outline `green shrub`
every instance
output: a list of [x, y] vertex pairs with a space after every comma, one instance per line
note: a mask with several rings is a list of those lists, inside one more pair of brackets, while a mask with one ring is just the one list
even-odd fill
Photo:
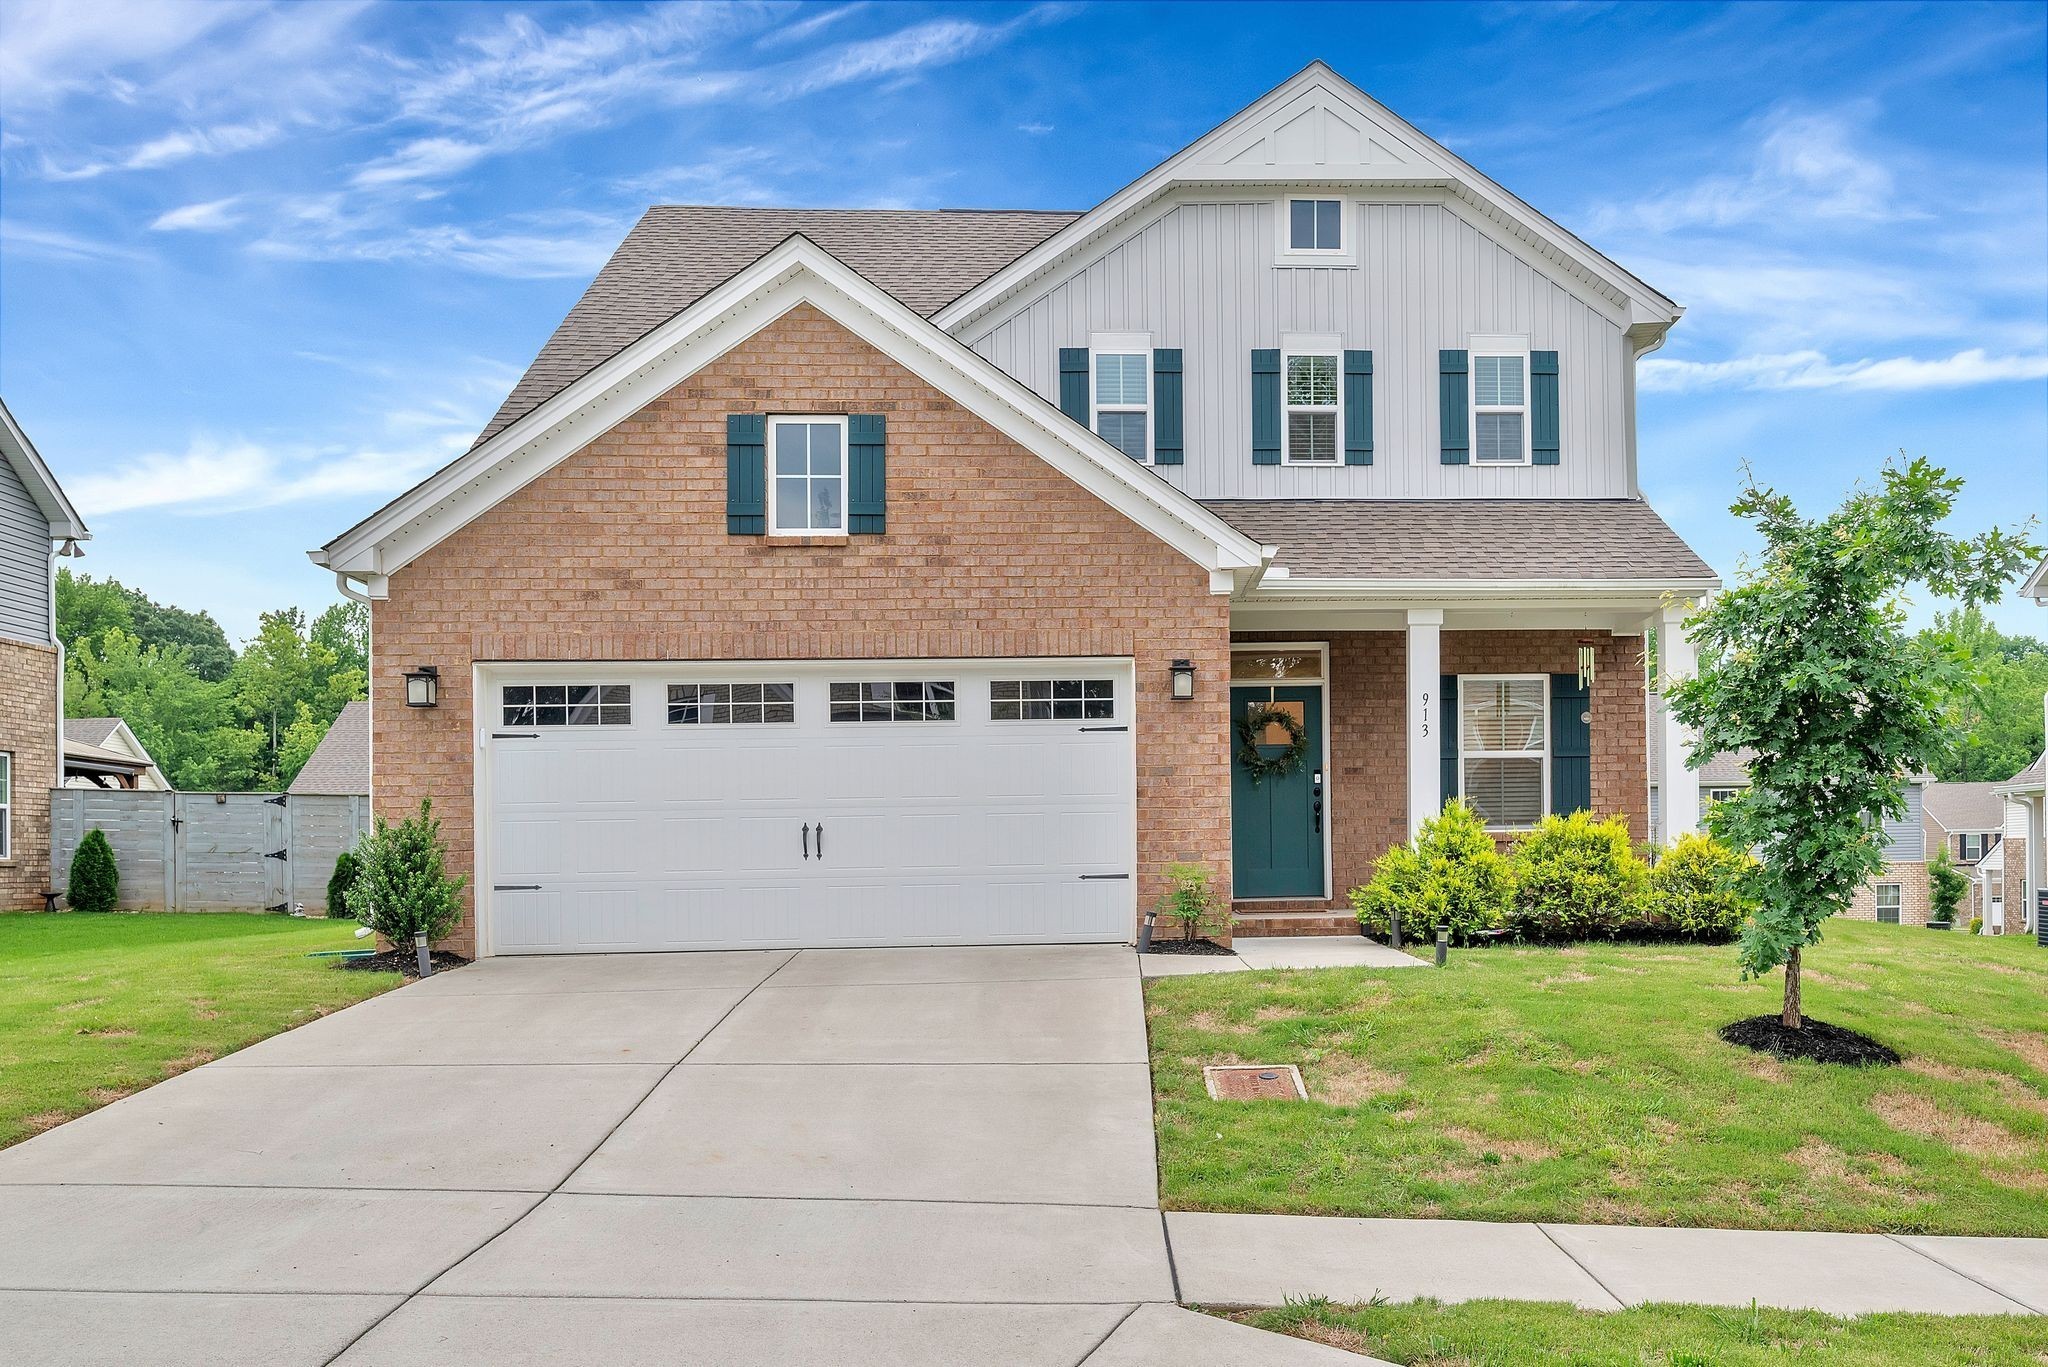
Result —
[[1980, 935], [1983, 933], [1984, 919], [1980, 916], [1973, 916], [1969, 924], [1969, 933], [1972, 935]]
[[1203, 929], [1213, 929], [1216, 920], [1217, 898], [1212, 885], [1212, 873], [1207, 865], [1194, 862], [1174, 862], [1163, 870], [1169, 885], [1156, 904], [1159, 914], [1182, 923], [1184, 940], [1194, 940]]
[[1460, 800], [1452, 800], [1437, 817], [1427, 820], [1413, 843], [1393, 847], [1376, 862], [1371, 880], [1348, 895], [1361, 923], [1369, 932], [1387, 934], [1393, 914], [1398, 914], [1406, 934], [1422, 937], [1443, 925], [1460, 943], [1506, 925], [1513, 904], [1513, 881], [1508, 862], [1497, 850], [1480, 817]]
[[1511, 856], [1515, 896], [1515, 921], [1524, 934], [1535, 939], [1580, 939], [1610, 937], [1642, 925], [1647, 910], [1648, 870], [1633, 848], [1625, 822], [1619, 818], [1600, 820], [1581, 810], [1566, 816], [1550, 815], [1515, 843]]
[[113, 850], [102, 829], [95, 827], [86, 834], [75, 851], [69, 871], [67, 897], [72, 910], [105, 913], [114, 911], [118, 903], [119, 875]]
[[1970, 887], [1969, 879], [1955, 867], [1945, 840], [1928, 866], [1929, 891], [1931, 904], [1930, 923], [1953, 923], [1957, 909]]
[[347, 894], [360, 875], [362, 865], [354, 851], [344, 851], [339, 854], [326, 888], [325, 911], [328, 918], [347, 918], [350, 914], [347, 907]]
[[401, 948], [410, 948], [416, 934], [424, 932], [430, 941], [442, 938], [461, 918], [460, 892], [467, 878], [448, 874], [437, 820], [432, 817], [430, 800], [423, 800], [417, 813], [391, 827], [379, 816], [371, 833], [357, 846], [360, 872], [347, 893], [347, 912]]
[[1753, 858], [1703, 833], [1685, 834], [1662, 856], [1650, 872], [1650, 929], [1676, 937], [1713, 943], [1732, 942], [1758, 905], [1746, 886], [1756, 867]]

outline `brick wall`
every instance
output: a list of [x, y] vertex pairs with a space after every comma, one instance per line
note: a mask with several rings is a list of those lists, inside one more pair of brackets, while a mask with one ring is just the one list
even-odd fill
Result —
[[2028, 843], [2025, 839], [2007, 838], [2004, 842], [2002, 877], [2005, 933], [2012, 934], [2025, 933], [2027, 906], [2025, 883]]
[[[1846, 914], [1853, 919], [1875, 922], [1875, 888], [1880, 884], [1898, 884], [1901, 889], [1901, 925], [1926, 925], [1930, 903], [1930, 896], [1926, 864], [1921, 862], [1902, 862], [1889, 865], [1877, 876], [1858, 889]], [[1969, 913], [1966, 909], [1960, 909], [1958, 914], [1966, 927]]]
[[8, 858], [0, 863], [0, 909], [41, 908], [43, 890], [51, 885], [49, 790], [56, 785], [58, 652], [57, 647], [0, 639], [0, 751], [12, 755], [11, 812], [11, 845]]
[[[1330, 755], [1326, 756], [1333, 884], [1329, 906], [1346, 906], [1349, 890], [1369, 880], [1373, 862], [1393, 844], [1406, 839], [1406, 637], [1402, 631], [1332, 632], [1239, 633], [1237, 640], [1326, 640], [1329, 644]], [[1567, 631], [1445, 631], [1440, 639], [1443, 673], [1576, 673], [1579, 641], [1596, 642], [1591, 761], [1593, 807], [1601, 815], [1622, 815], [1637, 838], [1646, 838], [1648, 826], [1645, 690], [1640, 638]]]
[[[470, 662], [484, 659], [643, 660], [1130, 656], [1136, 660], [1140, 908], [1160, 893], [1159, 868], [1178, 857], [1209, 861], [1227, 895], [1229, 850], [1228, 599], [1208, 592], [1207, 573], [817, 311], [798, 307], [393, 576], [388, 599], [373, 608], [374, 805], [393, 818], [433, 796], [456, 870], [473, 871]], [[888, 535], [801, 546], [725, 534], [725, 418], [729, 412], [885, 413], [888, 418]], [[419, 663], [441, 669], [440, 707], [405, 709], [401, 673]], [[1180, 656], [1197, 665], [1197, 699], [1176, 705], [1166, 698], [1169, 662]], [[467, 918], [449, 947], [473, 953], [474, 931]]]

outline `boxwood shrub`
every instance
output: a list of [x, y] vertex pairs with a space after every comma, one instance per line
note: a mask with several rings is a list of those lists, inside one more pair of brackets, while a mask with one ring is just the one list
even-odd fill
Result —
[[1599, 819], [1580, 810], [1567, 816], [1550, 815], [1517, 841], [1512, 850], [1516, 926], [1527, 938], [1545, 940], [1608, 938], [1643, 927], [1649, 916], [1649, 870], [1633, 848], [1626, 823], [1620, 818]]
[[1650, 874], [1653, 931], [1674, 938], [1712, 943], [1727, 943], [1735, 938], [1758, 904], [1747, 886], [1756, 866], [1752, 857], [1703, 833], [1684, 835], [1660, 857]]
[[1405, 934], [1423, 939], [1443, 925], [1461, 943], [1506, 926], [1513, 903], [1513, 881], [1507, 860], [1498, 852], [1480, 817], [1460, 800], [1452, 800], [1437, 817], [1427, 820], [1413, 843], [1394, 846], [1377, 860], [1371, 881], [1350, 893], [1350, 900], [1365, 930], [1386, 936], [1393, 915], [1398, 913]]

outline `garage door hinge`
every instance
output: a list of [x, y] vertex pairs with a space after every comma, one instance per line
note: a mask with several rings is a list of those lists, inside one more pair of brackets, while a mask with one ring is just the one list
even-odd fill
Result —
[[1084, 881], [1113, 880], [1127, 880], [1132, 876], [1128, 873], [1112, 873], [1110, 874], [1087, 874], [1079, 875], [1080, 879]]

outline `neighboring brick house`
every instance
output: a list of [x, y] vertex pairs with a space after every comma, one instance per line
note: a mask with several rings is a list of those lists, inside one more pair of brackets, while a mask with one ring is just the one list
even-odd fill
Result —
[[[1386, 850], [1458, 793], [1505, 835], [1551, 812], [1593, 807], [1649, 830], [1643, 633], [1659, 629], [1668, 666], [1688, 667], [1684, 612], [1719, 581], [1642, 499], [1636, 476], [1634, 367], [1680, 317], [1678, 307], [1317, 62], [1089, 212], [653, 208], [640, 220], [466, 455], [312, 555], [373, 610], [370, 729], [377, 811], [396, 817], [430, 796], [473, 894], [454, 947], [475, 953], [1128, 939], [1176, 859], [1207, 863], [1238, 914], [1271, 929], [1317, 925]], [[1690, 793], [1670, 813], [1677, 830], [1697, 822]]]
[[50, 792], [59, 782], [62, 747], [62, 654], [55, 628], [54, 565], [60, 551], [76, 552], [76, 543], [91, 535], [10, 412], [0, 402], [0, 910], [40, 907], [51, 883], [50, 850], [51, 819]]
[[2043, 876], [2043, 836], [2044, 770], [2048, 770], [2048, 756], [2037, 756], [2032, 764], [1995, 789], [2004, 803], [2004, 838], [1987, 862], [1985, 897], [1988, 906], [1995, 895], [1996, 903], [1986, 913], [1987, 928], [1996, 920], [2000, 933], [2035, 934], [2040, 930], [2039, 890], [2048, 882]]
[[1986, 933], [2004, 933], [2003, 874], [2005, 854], [2002, 847], [2006, 834], [2006, 805], [2001, 784], [1985, 782], [1961, 783], [1930, 782], [1923, 793], [1929, 858], [1937, 848], [1946, 847], [1957, 868], [1971, 880], [1971, 888], [1957, 914], [1960, 922], [1982, 917]]

